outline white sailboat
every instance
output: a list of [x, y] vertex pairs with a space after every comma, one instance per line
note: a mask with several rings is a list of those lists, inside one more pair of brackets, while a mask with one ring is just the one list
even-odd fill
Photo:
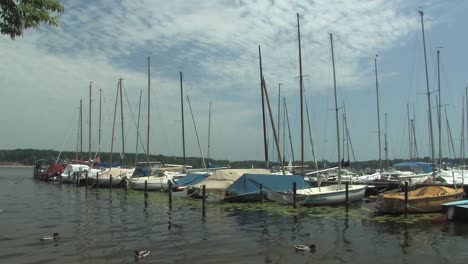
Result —
[[[331, 185], [323, 187], [315, 187], [296, 190], [296, 198], [292, 192], [284, 193], [268, 192], [268, 199], [283, 203], [291, 204], [295, 201], [297, 204], [305, 206], [322, 205], [331, 205], [361, 200], [364, 196], [367, 185], [349, 185], [347, 189], [341, 182], [340, 143], [339, 134], [338, 111], [336, 89], [336, 83], [333, 48], [333, 41], [332, 34], [330, 34], [333, 70], [335, 105], [336, 118], [338, 158], [338, 184]], [[297, 14], [298, 28], [299, 60], [301, 70], [301, 54], [299, 20], [299, 14]], [[302, 80], [302, 73], [300, 73], [300, 77]], [[301, 79], [301, 90], [303, 89]]]

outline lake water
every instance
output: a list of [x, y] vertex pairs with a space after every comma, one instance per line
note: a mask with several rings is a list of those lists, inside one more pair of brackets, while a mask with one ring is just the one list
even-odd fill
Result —
[[[203, 218], [201, 200], [192, 200], [174, 193], [171, 207], [166, 193], [150, 193], [146, 205], [143, 193], [130, 190], [126, 195], [123, 189], [88, 189], [71, 185], [62, 185], [33, 181], [33, 168], [0, 168], [0, 263], [135, 263], [133, 256], [134, 249], [151, 250], [151, 255], [137, 262], [148, 263], [360, 263], [465, 263], [468, 256], [468, 223], [452, 223], [432, 224], [430, 220], [437, 215], [420, 215], [405, 217], [372, 217], [360, 208], [360, 202], [349, 206], [304, 208], [295, 208], [271, 203], [231, 204], [207, 204], [206, 213]], [[317, 245], [314, 252], [296, 252], [293, 245], [299, 243]], [[60, 233], [60, 240], [48, 242], [39, 241], [42, 235], [55, 232]]]

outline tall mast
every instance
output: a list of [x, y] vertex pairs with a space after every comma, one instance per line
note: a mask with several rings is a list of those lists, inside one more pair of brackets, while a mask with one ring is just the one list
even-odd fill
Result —
[[123, 106], [123, 102], [122, 89], [123, 91], [122, 82], [122, 78], [119, 79], [120, 87], [120, 100], [121, 118], [121, 122], [122, 140], [122, 158], [124, 161], [125, 157], [125, 144], [124, 123]]
[[286, 120], [288, 128], [289, 139], [291, 152], [292, 158], [293, 163], [295, 160], [293, 148], [292, 139], [291, 131], [290, 126], [288, 113], [287, 108], [285, 101], [284, 102], [284, 107], [286, 116]]
[[380, 119], [380, 115], [379, 96], [379, 91], [378, 78], [377, 63], [377, 59], [378, 55], [376, 55], [374, 59], [375, 69], [375, 78], [376, 88], [377, 116], [377, 124], [378, 130], [377, 132], [378, 136], [379, 156], [379, 167], [380, 177], [382, 177], [382, 167], [381, 148], [381, 142]]
[[[275, 127], [273, 115], [270, 103], [266, 86], [266, 85], [264, 78], [262, 83], [263, 85], [263, 89], [265, 93], [265, 97], [267, 104], [270, 120], [273, 132], [273, 134], [276, 146], [277, 154], [280, 160], [281, 160], [281, 155], [279, 147], [279, 142]], [[285, 172], [284, 167], [282, 161], [280, 164], [283, 175], [285, 175]]]
[[265, 159], [265, 163], [264, 165], [267, 170], [269, 168], [268, 159], [268, 150], [266, 132], [266, 127], [265, 112], [264, 99], [263, 80], [262, 66], [261, 53], [261, 49], [259, 44], [258, 48], [259, 54], [260, 75], [260, 77], [261, 95], [262, 105], [262, 110], [263, 130], [264, 143]]
[[111, 145], [110, 160], [110, 164], [109, 165], [111, 169], [112, 167], [113, 149], [114, 141], [115, 127], [116, 119], [116, 115], [118, 103], [119, 94], [120, 84], [120, 78], [117, 87], [116, 98], [114, 112], [113, 123], [111, 141]]
[[182, 129], [182, 138], [183, 156], [183, 170], [185, 171], [186, 162], [185, 143], [184, 117], [184, 110], [183, 105], [184, 107], [183, 100], [183, 87], [182, 76], [183, 76], [182, 72], [178, 72], [180, 73], [180, 86], [181, 104], [181, 111]]
[[385, 127], [384, 142], [384, 146], [385, 160], [386, 162], [385, 167], [387, 170], [389, 166], [388, 151], [388, 130], [387, 117], [387, 113], [385, 113]]
[[80, 152], [79, 159], [82, 160], [83, 146], [83, 125], [82, 108], [82, 99], [80, 99]]
[[441, 129], [442, 125], [441, 124], [441, 99], [440, 72], [440, 51], [438, 48], [437, 53], [437, 61], [438, 85], [438, 132], [438, 136], [439, 160], [439, 170], [443, 169], [442, 168], [442, 152], [441, 137], [442, 139]]
[[412, 161], [412, 152], [413, 148], [412, 137], [412, 128], [410, 119], [410, 115], [409, 104], [407, 104], [407, 113], [408, 131], [408, 136], [409, 156], [409, 160]]
[[137, 134], [136, 139], [135, 156], [135, 167], [137, 166], [138, 158], [138, 143], [140, 136], [140, 131], [139, 133], [140, 126], [140, 122], [141, 104], [142, 94], [142, 90], [140, 90], [139, 101], [138, 117], [137, 122]]
[[146, 152], [147, 160], [148, 165], [150, 165], [149, 155], [150, 155], [149, 143], [150, 141], [150, 88], [151, 84], [150, 67], [150, 58], [149, 55], [147, 60], [148, 76], [148, 98], [147, 121], [147, 149], [146, 147], [147, 153]]
[[300, 32], [299, 19], [299, 15], [297, 12], [297, 22], [298, 40], [299, 60], [299, 69], [300, 89], [300, 113], [301, 133], [301, 175], [304, 175], [304, 142], [303, 121], [303, 79], [302, 70], [301, 49]]
[[211, 125], [211, 106], [212, 102], [210, 100], [209, 105], [209, 114], [208, 118], [209, 116], [208, 125], [208, 139], [207, 143], [208, 141], [207, 154], [207, 158], [209, 161], [210, 155], [210, 141]]
[[429, 126], [431, 154], [431, 160], [432, 172], [433, 180], [435, 180], [434, 151], [434, 143], [433, 132], [432, 115], [431, 104], [430, 93], [429, 80], [428, 73], [428, 69], [426, 53], [425, 33], [424, 31], [423, 12], [419, 10], [421, 17], [422, 32], [423, 42], [424, 53], [425, 67], [426, 79], [427, 95], [429, 119]]
[[91, 112], [92, 104], [92, 80], [89, 85], [89, 127], [88, 150], [88, 161], [92, 160], [91, 159], [91, 132], [92, 116]]
[[99, 89], [99, 96], [100, 94], [99, 101], [99, 125], [98, 142], [98, 147], [100, 153], [101, 141], [101, 120], [102, 106], [101, 102], [102, 104], [102, 89]]
[[337, 142], [337, 146], [338, 166], [338, 183], [340, 189], [341, 187], [341, 167], [340, 146], [340, 140], [339, 125], [339, 121], [338, 112], [339, 110], [337, 102], [337, 97], [336, 80], [335, 65], [334, 58], [333, 39], [333, 35], [329, 33], [330, 37], [331, 48], [332, 62], [333, 74], [334, 88], [334, 92], [335, 110], [336, 126]]
[[[277, 126], [278, 136], [279, 141], [280, 139], [280, 112], [281, 108], [280, 104], [281, 94], [281, 85], [283, 85], [282, 83], [278, 83], [278, 115], [277, 120], [278, 124]], [[278, 163], [282, 162], [280, 161], [281, 157], [278, 157]], [[279, 145], [278, 147], [280, 147]], [[284, 149], [283, 150], [284, 152]], [[283, 154], [284, 156], [284, 153]]]

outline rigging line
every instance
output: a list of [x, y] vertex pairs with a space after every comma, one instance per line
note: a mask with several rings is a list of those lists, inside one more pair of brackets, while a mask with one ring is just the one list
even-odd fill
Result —
[[[59, 155], [58, 154], [57, 158], [55, 162], [56, 163], [59, 161], [61, 154], [63, 151], [64, 146], [67, 141], [68, 143], [68, 139], [71, 133], [72, 129], [74, 129], [74, 127], [72, 126], [70, 126], [68, 133], [67, 133], [62, 145], [61, 150], [60, 148]], [[77, 115], [73, 115], [76, 117], [74, 118], [72, 123], [76, 122]]]
[[[130, 103], [128, 95], [126, 89], [124, 85], [122, 85], [122, 87], [124, 90], [125, 98], [126, 96], [126, 101], [132, 117], [133, 122], [137, 131], [139, 140], [142, 145], [142, 147], [145, 154], [146, 152], [145, 147], [142, 139], [141, 134], [138, 130], [138, 127], [137, 122], [135, 118], [134, 111], [133, 111], [131, 103]], [[127, 127], [128, 130], [130, 128], [130, 124], [128, 124]], [[128, 135], [126, 135], [125, 137], [126, 139]]]
[[206, 170], [207, 170], [206, 164], [205, 163], [205, 159], [203, 153], [203, 151], [201, 147], [199, 138], [193, 113], [189, 97], [187, 94], [187, 99], [190, 111], [192, 118], [193, 123], [196, 135], [199, 149], [201, 155], [203, 168]]

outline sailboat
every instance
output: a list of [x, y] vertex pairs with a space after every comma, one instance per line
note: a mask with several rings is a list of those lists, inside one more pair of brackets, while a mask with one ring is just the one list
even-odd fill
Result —
[[[147, 150], [147, 162], [138, 163], [134, 172], [129, 181], [130, 189], [136, 190], [159, 191], [167, 191], [174, 185], [176, 180], [186, 175], [185, 168], [185, 143], [183, 142], [184, 165], [166, 165], [163, 161], [149, 162], [149, 133], [150, 99], [150, 57], [148, 57], [148, 127]], [[182, 97], [182, 74], [180, 71], [181, 89], [181, 99]], [[182, 130], [184, 130], [183, 125], [183, 119], [182, 121]], [[185, 141], [184, 136], [183, 137], [183, 141]], [[182, 113], [183, 111], [183, 105], [182, 107]], [[183, 118], [183, 112], [181, 117]]]
[[[464, 193], [462, 188], [454, 188], [442, 186], [422, 186], [406, 193], [404, 192], [390, 192], [379, 194], [376, 200], [374, 211], [377, 213], [391, 213], [395, 214], [407, 212], [408, 213], [429, 213], [442, 211], [442, 204], [453, 201], [459, 200], [463, 197]], [[430, 92], [428, 76], [428, 72], [426, 54], [426, 50], [423, 17], [423, 12], [420, 10], [422, 30], [426, 75], [427, 96], [428, 101], [431, 154], [432, 172], [433, 178], [435, 178], [434, 157], [434, 148], [432, 128], [432, 122], [430, 96]]]
[[[336, 90], [336, 83], [333, 48], [333, 38], [331, 33], [330, 36], [333, 69], [335, 104], [336, 122], [337, 134], [338, 174], [338, 184], [321, 187], [304, 188], [296, 190], [296, 198], [292, 192], [282, 193], [268, 191], [268, 199], [282, 203], [291, 204], [295, 202], [300, 205], [306, 206], [325, 205], [332, 205], [361, 200], [364, 196], [367, 185], [349, 185], [347, 189], [341, 182], [340, 146], [338, 110]], [[299, 22], [299, 14], [297, 14], [298, 33], [299, 55], [300, 71], [302, 71], [301, 58], [300, 33]], [[301, 93], [302, 91], [302, 72], [300, 74], [300, 85]]]

